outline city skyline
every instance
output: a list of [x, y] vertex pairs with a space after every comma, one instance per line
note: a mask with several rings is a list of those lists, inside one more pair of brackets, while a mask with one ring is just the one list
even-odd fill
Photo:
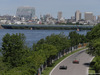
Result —
[[62, 17], [66, 18], [67, 19], [72, 17], [70, 16], [75, 16], [75, 11], [78, 10], [82, 13], [82, 18], [84, 18], [84, 13], [87, 12], [93, 12], [95, 16], [96, 14], [96, 16], [100, 15], [99, 7], [100, 1], [98, 0], [83, 0], [85, 1], [81, 0], [69, 0], [71, 1], [67, 0], [60, 0], [62, 1], [54, 0], [48, 0], [50, 1], [44, 0], [39, 1], [35, 0], [8, 0], [10, 1], [5, 0], [1, 0], [0, 4], [0, 8], [1, 12], [0, 10], [0, 15], [4, 15], [7, 14], [11, 15], [15, 15], [16, 13], [17, 8], [21, 6], [26, 6], [35, 7], [36, 11], [36, 16], [40, 17], [40, 13], [42, 15], [46, 14], [50, 14], [54, 17], [57, 18], [57, 13], [60, 11], [62, 11]]

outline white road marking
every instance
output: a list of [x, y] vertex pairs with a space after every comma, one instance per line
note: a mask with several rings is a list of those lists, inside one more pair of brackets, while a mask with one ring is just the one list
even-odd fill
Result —
[[[89, 71], [89, 67], [87, 67], [87, 75], [90, 73], [88, 73]], [[95, 56], [91, 58], [90, 62], [92, 62], [92, 60], [93, 60]]]
[[[57, 66], [65, 60], [72, 56], [73, 55], [77, 53], [76, 51], [76, 53], [72, 54], [64, 59], [59, 63], [55, 66], [49, 74], [50, 75], [51, 75], [53, 71], [54, 71]], [[88, 48], [84, 49], [80, 51], [77, 51], [80, 52], [86, 50]]]

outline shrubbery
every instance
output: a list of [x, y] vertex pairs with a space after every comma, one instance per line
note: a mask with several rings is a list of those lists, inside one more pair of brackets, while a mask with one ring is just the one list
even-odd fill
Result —
[[90, 49], [88, 51], [89, 53], [95, 56], [95, 61], [94, 68], [96, 71], [96, 72], [100, 73], [100, 24], [98, 24], [98, 25], [94, 27], [91, 31], [87, 33], [87, 37], [89, 42], [89, 47]]
[[[44, 65], [48, 66], [52, 65], [52, 60], [56, 58], [57, 58], [58, 53], [68, 49], [68, 48], [79, 44], [80, 43], [86, 42], [86, 39], [84, 35], [81, 35], [77, 33], [74, 31], [75, 32], [71, 32], [70, 31], [69, 36], [66, 36], [62, 33], [56, 35], [54, 34], [50, 34], [52, 35], [48, 36], [44, 39], [39, 40], [36, 44], [33, 44], [33, 48], [32, 49], [27, 47], [25, 44], [25, 38], [24, 34], [11, 34], [13, 35], [7, 34], [5, 35], [2, 40], [3, 41], [2, 45], [1, 52], [3, 56], [1, 56], [0, 63], [0, 73], [1, 73], [0, 75], [32, 75], [36, 74], [39, 67], [43, 64], [46, 64]], [[82, 41], [83, 40], [85, 41]]]

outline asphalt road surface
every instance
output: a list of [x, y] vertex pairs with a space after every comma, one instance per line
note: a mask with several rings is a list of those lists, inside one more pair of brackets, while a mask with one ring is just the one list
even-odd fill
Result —
[[[88, 75], [88, 68], [90, 61], [93, 57], [89, 55], [84, 51], [86, 50], [81, 50], [83, 51], [78, 51], [80, 52], [75, 53], [72, 55], [66, 58], [65, 59], [65, 60], [60, 63], [53, 69], [49, 75]], [[59, 69], [60, 66], [64, 66], [62, 65], [67, 66], [67, 70], [63, 70]], [[75, 59], [79, 60], [79, 64], [73, 64], [73, 60], [75, 60]]]

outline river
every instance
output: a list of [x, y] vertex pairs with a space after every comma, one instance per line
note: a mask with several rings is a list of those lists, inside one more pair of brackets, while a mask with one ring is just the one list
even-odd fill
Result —
[[[67, 37], [69, 33], [70, 32], [75, 30], [31, 30], [17, 29], [0, 29], [0, 46], [1, 48], [2, 40], [3, 36], [7, 33], [11, 34], [22, 33], [26, 36], [26, 44], [31, 47], [32, 47], [33, 43], [35, 43], [41, 39], [46, 37], [47, 36], [48, 36], [54, 33], [54, 34], [58, 34], [63, 32]], [[77, 33], [86, 35], [87, 32], [91, 30], [83, 30], [81, 31], [77, 31]]]

